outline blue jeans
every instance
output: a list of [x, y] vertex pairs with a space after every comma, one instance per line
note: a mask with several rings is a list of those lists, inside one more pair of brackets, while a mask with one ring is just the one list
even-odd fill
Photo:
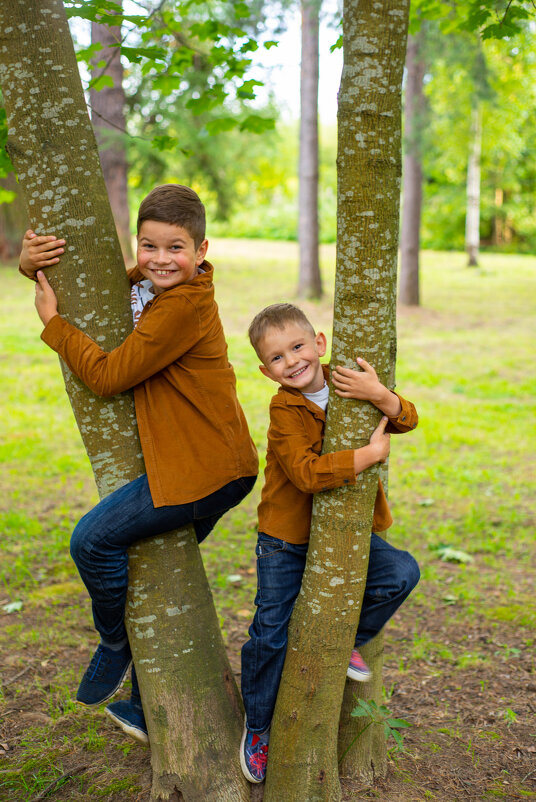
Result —
[[202, 542], [225, 512], [239, 503], [251, 491], [256, 479], [255, 475], [234, 480], [206, 497], [190, 503], [154, 508], [147, 479], [145, 474], [108, 495], [78, 522], [71, 539], [71, 555], [91, 598], [94, 622], [104, 644], [113, 645], [126, 642], [127, 637], [124, 622], [125, 605], [128, 580], [128, 548], [141, 539], [161, 534], [193, 524], [198, 543]]
[[[256, 551], [258, 586], [255, 602], [257, 609], [249, 631], [250, 638], [242, 647], [242, 694], [249, 728], [255, 732], [262, 732], [270, 725], [275, 704], [287, 648], [287, 633], [289, 620], [299, 591], [306, 560], [308, 544], [295, 545], [259, 532]], [[420, 575], [418, 564], [408, 552], [397, 549], [372, 532], [367, 578], [360, 618], [354, 645], [359, 647], [373, 638], [395, 612], [418, 582]]]

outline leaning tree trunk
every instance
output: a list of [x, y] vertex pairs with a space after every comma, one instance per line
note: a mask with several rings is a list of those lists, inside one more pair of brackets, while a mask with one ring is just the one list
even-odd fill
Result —
[[[93, 62], [92, 79], [94, 83], [104, 73], [113, 80], [113, 86], [104, 85], [102, 89], [90, 88], [91, 119], [97, 140], [102, 170], [115, 223], [124, 259], [127, 264], [132, 263], [133, 259], [127, 191], [127, 174], [128, 170], [125, 141], [126, 137], [126, 124], [124, 111], [126, 102], [123, 86], [123, 69], [120, 58], [121, 25], [112, 26], [91, 22], [91, 43], [102, 45]], [[102, 61], [106, 62], [103, 68], [96, 66]]]
[[405, 151], [403, 163], [403, 194], [401, 237], [401, 254], [399, 299], [402, 304], [418, 306], [420, 302], [419, 293], [419, 266], [422, 193], [422, 180], [421, 143], [423, 127], [424, 102], [423, 85], [425, 69], [424, 61], [420, 52], [423, 35], [423, 29], [415, 36], [409, 36], [406, 59], [407, 78], [405, 92], [404, 116], [405, 126]]
[[319, 164], [318, 113], [319, 49], [319, 13], [321, 0], [301, 0], [302, 21], [301, 26], [301, 71], [300, 86], [301, 106], [299, 160], [299, 217], [298, 228], [299, 250], [299, 270], [298, 293], [299, 297], [318, 298], [322, 297], [322, 285], [319, 262], [319, 228], [318, 205]]
[[[62, 234], [67, 240], [66, 252], [59, 265], [47, 272], [58, 296], [60, 313], [109, 351], [119, 344], [132, 328], [129, 287], [100, 168], [96, 143], [88, 117], [65, 12], [60, 0], [45, 0], [37, 6], [30, 0], [1, 0], [0, 5], [0, 79], [9, 125], [9, 151], [27, 200], [30, 223], [37, 232]], [[148, 725], [154, 770], [153, 799], [212, 800], [219, 802], [244, 802], [250, 795], [236, 758], [241, 728], [238, 697], [223, 645], [212, 600], [192, 530], [181, 531], [141, 542], [133, 553], [127, 622]], [[66, 386], [102, 497], [144, 472], [131, 394], [122, 394], [110, 400], [96, 397], [64, 367]]]
[[480, 239], [480, 166], [482, 133], [481, 104], [476, 98], [472, 116], [471, 137], [467, 176], [467, 201], [466, 218], [465, 241], [466, 251], [468, 255], [468, 266], [478, 266]]
[[[338, 232], [332, 364], [355, 365], [355, 356], [362, 355], [375, 366], [382, 382], [393, 387], [396, 346], [396, 273], [400, 184], [401, 92], [409, 9], [409, 0], [345, 0], [343, 16], [344, 38], [344, 67], [339, 95], [338, 190]], [[361, 473], [355, 485], [315, 495], [307, 564], [289, 628], [289, 645], [272, 727], [265, 802], [333, 802], [340, 799], [337, 741], [346, 670], [358, 623], [367, 569], [373, 508], [378, 484], [378, 467]], [[360, 447], [366, 444], [381, 414], [368, 403], [349, 402], [331, 395], [324, 444], [324, 452]], [[352, 767], [366, 774], [385, 772], [385, 748], [376, 740], [377, 755], [365, 749], [365, 758]], [[379, 655], [371, 667], [378, 673]]]

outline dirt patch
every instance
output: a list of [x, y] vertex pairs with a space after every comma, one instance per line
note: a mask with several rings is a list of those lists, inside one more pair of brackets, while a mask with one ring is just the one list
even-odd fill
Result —
[[[536, 798], [536, 678], [531, 631], [524, 631], [507, 622], [494, 622], [473, 617], [461, 626], [436, 610], [431, 613], [415, 605], [401, 610], [387, 632], [384, 680], [389, 707], [397, 717], [406, 719], [413, 726], [405, 732], [405, 752], [391, 758], [387, 777], [370, 786], [343, 777], [344, 801], [375, 799], [385, 802], [407, 802], [503, 799], [510, 800]], [[73, 630], [83, 633], [79, 641], [50, 651], [45, 640], [14, 646], [21, 615], [2, 617], [4, 644], [10, 639], [14, 647], [5, 652], [3, 676], [4, 686], [4, 711], [0, 742], [0, 801], [29, 802], [55, 780], [62, 777], [45, 798], [74, 801], [99, 798], [121, 802], [148, 802], [151, 778], [149, 751], [126, 739], [100, 712], [89, 712], [74, 706], [70, 697], [74, 674], [88, 654], [91, 634], [82, 608], [73, 621]], [[227, 618], [228, 646], [232, 666], [238, 680], [240, 648], [244, 640], [244, 616]], [[424, 631], [431, 642], [442, 643], [454, 653], [446, 660], [433, 651], [415, 659], [415, 643], [409, 632]], [[42, 610], [24, 613], [24, 630], [39, 625], [42, 631], [73, 607], [59, 604], [47, 616]], [[9, 783], [11, 767], [27, 778], [28, 793], [15, 797]], [[459, 652], [467, 653], [468, 643], [474, 664], [459, 667]], [[72, 675], [65, 672], [72, 665]]]

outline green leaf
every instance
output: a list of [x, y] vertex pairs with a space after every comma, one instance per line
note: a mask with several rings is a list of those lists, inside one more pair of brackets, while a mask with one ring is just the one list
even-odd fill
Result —
[[162, 151], [174, 149], [179, 145], [179, 140], [175, 137], [167, 135], [159, 135], [152, 138], [152, 143], [158, 151]]
[[405, 720], [393, 718], [389, 718], [385, 722], [392, 728], [407, 728], [411, 726], [410, 723]]
[[223, 132], [231, 130], [238, 126], [239, 122], [236, 118], [228, 117], [224, 117], [209, 121], [204, 126], [210, 135], [216, 135]]
[[91, 87], [97, 91], [101, 91], [105, 87], [114, 87], [114, 82], [111, 76], [103, 74], [91, 82]]
[[240, 124], [240, 131], [250, 131], [254, 133], [262, 133], [265, 131], [275, 129], [275, 118], [270, 118], [262, 117], [259, 115], [248, 115]]

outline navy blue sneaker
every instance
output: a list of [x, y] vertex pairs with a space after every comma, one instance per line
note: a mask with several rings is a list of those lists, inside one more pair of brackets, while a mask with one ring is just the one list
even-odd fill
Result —
[[115, 651], [101, 644], [97, 648], [79, 686], [76, 698], [77, 702], [85, 706], [96, 706], [110, 699], [121, 686], [132, 661], [130, 649], [128, 642], [122, 649]]
[[247, 723], [245, 723], [240, 749], [240, 762], [243, 773], [247, 780], [252, 783], [261, 783], [265, 778], [268, 753], [269, 735], [270, 731], [269, 729], [260, 734], [251, 732], [247, 727]]
[[105, 712], [117, 726], [121, 728], [123, 732], [137, 741], [145, 745], [149, 744], [147, 729], [143, 712], [136, 674], [133, 665], [132, 670], [132, 690], [130, 700], [123, 700], [111, 703], [105, 708]]

